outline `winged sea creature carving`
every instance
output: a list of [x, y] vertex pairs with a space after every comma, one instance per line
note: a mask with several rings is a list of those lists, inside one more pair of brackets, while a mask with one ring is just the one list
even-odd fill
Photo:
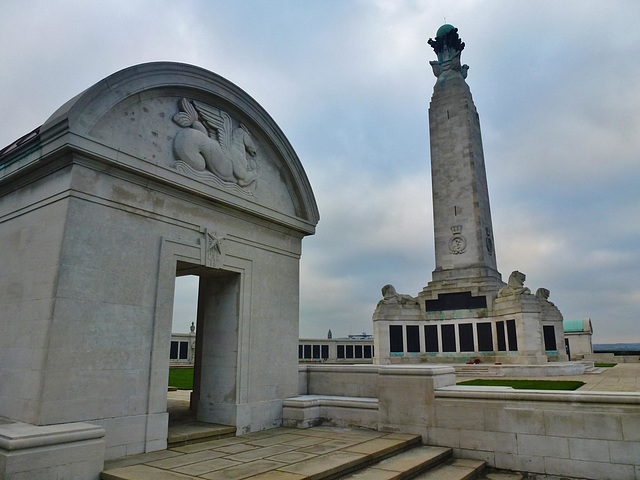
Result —
[[185, 163], [194, 170], [200, 172], [207, 171], [224, 181], [234, 183], [242, 187], [248, 187], [255, 183], [259, 172], [255, 158], [258, 152], [257, 146], [247, 128], [242, 124], [234, 128], [231, 117], [224, 111], [211, 107], [195, 101], [191, 102], [184, 98], [179, 101], [179, 112], [173, 117], [173, 121], [181, 127], [174, 140], [173, 148], [176, 159]]

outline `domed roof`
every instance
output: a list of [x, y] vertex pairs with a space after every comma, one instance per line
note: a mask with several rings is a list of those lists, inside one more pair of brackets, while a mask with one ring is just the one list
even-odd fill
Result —
[[436, 34], [436, 38], [439, 37], [446, 35], [447, 33], [455, 28], [453, 25], [448, 24], [444, 24], [438, 29]]

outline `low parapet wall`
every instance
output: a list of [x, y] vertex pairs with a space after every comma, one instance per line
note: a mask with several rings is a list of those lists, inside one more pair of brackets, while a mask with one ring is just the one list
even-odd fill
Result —
[[[470, 387], [456, 386], [452, 368], [445, 366], [308, 366], [301, 367], [301, 396], [285, 404], [284, 420], [292, 419], [294, 408], [298, 418], [336, 424], [375, 428], [375, 409], [377, 409], [377, 430], [422, 434], [425, 444], [453, 447], [457, 457], [484, 459], [491, 467], [568, 477], [601, 480], [637, 480], [640, 476], [640, 393], [516, 390], [505, 387]], [[306, 400], [309, 408], [316, 408], [312, 415], [304, 416], [304, 404]], [[290, 426], [303, 426], [302, 422], [290, 421]]]
[[434, 423], [429, 429], [428, 439], [430, 444], [453, 447], [459, 456], [469, 458], [481, 458], [498, 468], [593, 479], [635, 480], [640, 472], [640, 394], [634, 393], [494, 390], [451, 386], [439, 389], [434, 394]]

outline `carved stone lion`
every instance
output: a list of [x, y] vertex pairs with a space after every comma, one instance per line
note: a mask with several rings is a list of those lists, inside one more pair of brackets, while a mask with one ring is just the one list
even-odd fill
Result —
[[388, 284], [381, 288], [383, 299], [378, 302], [378, 306], [383, 305], [390, 305], [394, 304], [399, 305], [417, 305], [418, 303], [416, 299], [410, 295], [402, 294], [397, 293], [393, 285]]
[[545, 288], [538, 288], [535, 295], [540, 303], [542, 304], [546, 303], [552, 306], [556, 306], [555, 305], [554, 303], [549, 301], [548, 299], [550, 294], [549, 290]]
[[507, 286], [501, 289], [498, 293], [498, 297], [505, 297], [513, 295], [531, 294], [530, 288], [524, 287], [524, 281], [526, 280], [526, 276], [524, 273], [517, 271], [513, 271], [509, 277]]

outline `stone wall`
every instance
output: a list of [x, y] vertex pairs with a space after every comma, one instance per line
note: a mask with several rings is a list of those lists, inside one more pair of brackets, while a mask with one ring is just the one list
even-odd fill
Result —
[[464, 387], [448, 387], [435, 392], [433, 427], [429, 427], [429, 444], [453, 447], [456, 455], [466, 458], [480, 458], [496, 468], [602, 480], [635, 480], [640, 473], [640, 394], [621, 394], [605, 392], [493, 391], [487, 388], [471, 391]]
[[[284, 423], [289, 426], [306, 426], [320, 423], [366, 427], [380, 430], [422, 434], [425, 444], [453, 447], [455, 455], [464, 458], [478, 458], [497, 468], [598, 480], [636, 480], [640, 474], [640, 393], [595, 392], [519, 391], [504, 387], [470, 387], [456, 386], [452, 368], [444, 366], [394, 365], [389, 366], [361, 365], [347, 366], [307, 365], [300, 368], [301, 397], [285, 400]], [[377, 427], [371, 422], [377, 399]]]

